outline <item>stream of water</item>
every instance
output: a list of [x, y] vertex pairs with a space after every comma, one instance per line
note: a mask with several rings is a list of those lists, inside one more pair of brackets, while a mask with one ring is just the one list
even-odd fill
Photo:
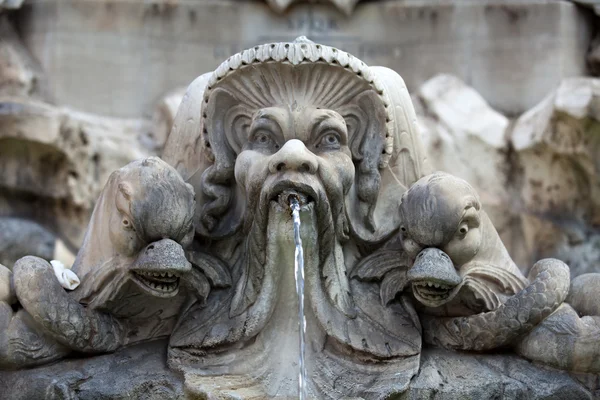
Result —
[[304, 260], [302, 242], [300, 234], [300, 205], [296, 197], [290, 196], [289, 201], [293, 219], [295, 247], [295, 273], [296, 287], [298, 298], [299, 334], [299, 375], [298, 379], [299, 391], [299, 399], [302, 400], [306, 399], [306, 376], [305, 353], [305, 344], [306, 322], [304, 312]]

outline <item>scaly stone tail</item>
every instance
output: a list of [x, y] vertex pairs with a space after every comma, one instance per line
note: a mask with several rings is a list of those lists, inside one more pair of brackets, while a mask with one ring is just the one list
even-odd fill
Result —
[[482, 351], [508, 345], [516, 339], [530, 331], [560, 306], [564, 301], [568, 293], [570, 282], [569, 267], [557, 259], [545, 259], [537, 262], [533, 267], [530, 273], [530, 284], [518, 293], [508, 299], [495, 310], [470, 316], [458, 317], [443, 317], [423, 316], [421, 320], [423, 328], [424, 340], [428, 343], [451, 349]]
[[19, 301], [26, 311], [32, 316], [34, 320], [44, 328], [44, 332], [72, 350], [80, 352], [111, 352], [124, 344], [124, 332], [119, 321], [110, 315], [85, 307], [69, 296], [59, 283], [54, 274], [53, 267], [43, 259], [31, 256], [27, 256], [17, 261], [13, 269], [15, 290]]

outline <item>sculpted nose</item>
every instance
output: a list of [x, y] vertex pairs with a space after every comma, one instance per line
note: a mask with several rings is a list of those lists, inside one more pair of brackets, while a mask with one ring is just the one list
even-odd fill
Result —
[[269, 163], [269, 171], [272, 173], [276, 173], [280, 171], [293, 171], [314, 174], [318, 168], [318, 161], [316, 156], [308, 150], [302, 141], [295, 139], [293, 139], [286, 142], [282, 148], [276, 153], [272, 157]]

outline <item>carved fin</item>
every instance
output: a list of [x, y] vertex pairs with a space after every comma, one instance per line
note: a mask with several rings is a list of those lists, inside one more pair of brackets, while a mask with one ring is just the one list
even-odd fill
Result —
[[407, 269], [402, 268], [394, 270], [386, 274], [381, 284], [380, 291], [380, 295], [381, 301], [383, 306], [387, 306], [396, 296], [399, 293], [403, 291], [408, 282], [407, 273]]
[[203, 303], [197, 302], [190, 305], [180, 318], [169, 340], [170, 347], [184, 347], [189, 346], [201, 348], [207, 336], [213, 327], [222, 323], [227, 319], [228, 293], [221, 293], [217, 292], [210, 302]]
[[522, 290], [527, 284], [526, 280], [510, 272], [496, 266], [479, 263], [474, 263], [473, 265], [467, 267], [467, 276], [471, 276], [492, 281], [499, 284], [504, 290], [510, 291], [510, 294], [515, 294]]
[[194, 295], [195, 295], [204, 302], [209, 295], [211, 288], [211, 286], [207, 278], [198, 267], [194, 264], [192, 264], [192, 269], [190, 273], [186, 278], [185, 285], [191, 289]]
[[200, 252], [188, 252], [188, 258], [195, 268], [199, 268], [209, 281], [212, 287], [219, 288], [226, 288], [232, 286], [232, 279], [227, 266], [224, 262], [217, 258], [208, 254]]
[[395, 269], [401, 269], [408, 270], [410, 263], [410, 261], [403, 251], [392, 250], [380, 250], [362, 259], [353, 270], [351, 277], [356, 277], [361, 280], [366, 281], [381, 280], [386, 273]]
[[379, 303], [377, 285], [370, 283], [352, 281], [352, 288], [356, 303], [357, 315], [356, 319], [345, 319], [336, 321], [342, 328], [341, 332], [335, 327], [331, 327], [334, 337], [358, 351], [364, 351], [377, 357], [385, 358], [410, 355], [419, 353], [421, 341], [418, 320], [411, 304], [401, 298], [399, 302], [385, 306]]
[[253, 258], [250, 254], [244, 262], [244, 270], [236, 289], [231, 305], [229, 315], [231, 319], [238, 316], [248, 309], [257, 299], [260, 288], [260, 281], [261, 277], [257, 275], [263, 271], [253, 271], [251, 267], [251, 261], [249, 260]]
[[349, 285], [344, 258], [341, 246], [336, 244], [334, 251], [327, 262], [323, 266], [323, 273], [325, 289], [329, 297], [335, 306], [349, 318], [356, 318], [356, 312], [354, 304], [351, 298]]
[[483, 301], [487, 310], [490, 311], [497, 309], [500, 305], [500, 301], [498, 297], [489, 287], [478, 280], [472, 277], [466, 277], [465, 280], [465, 286], [469, 287], [473, 291], [476, 298]]

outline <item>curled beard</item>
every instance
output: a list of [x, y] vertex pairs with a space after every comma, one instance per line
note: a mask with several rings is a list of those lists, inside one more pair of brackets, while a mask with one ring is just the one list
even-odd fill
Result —
[[[317, 293], [315, 297], [319, 303], [322, 298], [328, 304], [319, 319], [323, 325], [329, 309], [350, 295], [344, 269], [341, 242], [348, 239], [348, 224], [345, 213], [344, 192], [341, 184], [311, 177], [296, 176], [294, 181], [282, 179], [256, 179], [264, 184], [248, 185], [246, 213], [239, 236], [230, 239], [238, 241], [240, 248], [231, 266], [234, 285], [231, 290], [211, 292], [212, 300], [192, 307], [183, 315], [170, 340], [172, 362], [178, 358], [176, 348], [205, 357], [208, 352], [224, 352], [256, 337], [267, 325], [275, 308], [282, 269], [275, 260], [267, 260], [267, 246], [274, 246], [268, 243], [268, 231], [270, 223], [277, 223], [288, 210], [281, 206], [273, 204], [281, 191], [289, 189], [308, 194], [314, 200], [308, 206], [316, 220], [317, 246], [316, 253], [306, 265], [307, 279], [315, 278]], [[341, 284], [334, 284], [340, 277], [346, 282]], [[305, 252], [305, 257], [309, 257], [312, 252]], [[339, 273], [334, 273], [335, 268], [341, 269]], [[223, 329], [213, 330], [216, 325]], [[331, 262], [337, 258], [341, 263]], [[307, 287], [307, 294], [313, 289]], [[337, 311], [342, 318], [344, 313]]]
[[281, 207], [281, 212], [286, 212], [286, 204], [277, 197], [285, 190], [292, 190], [306, 195], [313, 200], [311, 206], [315, 208], [315, 215], [317, 224], [318, 242], [319, 269], [332, 304], [339, 305], [345, 314], [350, 305], [347, 281], [341, 285], [335, 282], [341, 278], [345, 280], [345, 268], [331, 262], [332, 258], [336, 260], [336, 247], [341, 251], [340, 244], [348, 240], [348, 223], [345, 210], [344, 191], [339, 181], [319, 175], [318, 185], [316, 178], [308, 179], [301, 174], [293, 180], [280, 179], [273, 182], [265, 181], [267, 185], [252, 185], [247, 195], [248, 201], [247, 213], [244, 218], [243, 233], [247, 238], [244, 245], [245, 256], [241, 256], [242, 264], [240, 270], [236, 275], [240, 276], [230, 310], [230, 317], [238, 316], [248, 309], [255, 302], [262, 287], [265, 274], [267, 234], [271, 202], [278, 201]]

